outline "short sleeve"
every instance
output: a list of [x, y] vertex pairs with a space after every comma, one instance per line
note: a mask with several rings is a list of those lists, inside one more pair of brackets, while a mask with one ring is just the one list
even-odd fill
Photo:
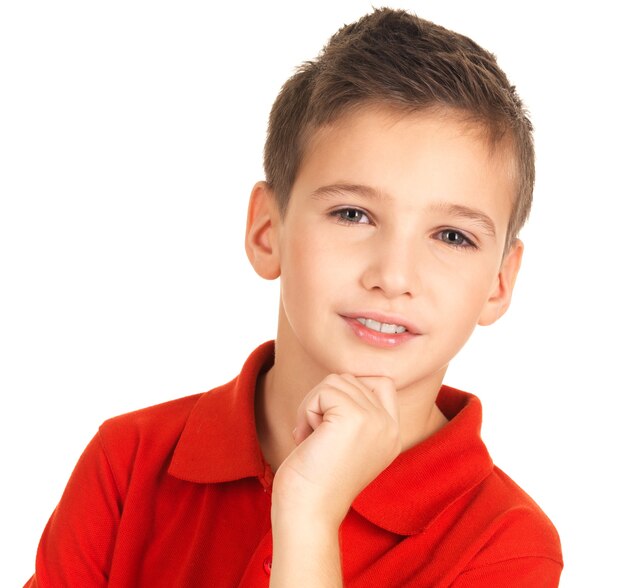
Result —
[[561, 563], [545, 557], [520, 557], [468, 570], [463, 573], [452, 583], [451, 588], [492, 588], [496, 586], [505, 586], [509, 588], [558, 588], [562, 567]]
[[41, 538], [37, 553], [35, 574], [25, 585], [30, 588], [48, 588], [63, 586], [80, 586], [86, 588], [106, 586], [122, 508], [122, 501], [99, 435], [97, 434], [83, 452], [70, 478], [59, 503], [52, 515]]

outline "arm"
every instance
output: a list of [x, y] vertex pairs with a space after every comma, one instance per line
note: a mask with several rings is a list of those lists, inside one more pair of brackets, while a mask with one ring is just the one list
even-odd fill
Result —
[[82, 586], [86, 587], [107, 586], [108, 571], [113, 550], [121, 509], [121, 499], [107, 459], [102, 447], [99, 435], [96, 435], [82, 454], [68, 482], [60, 502], [53, 513], [42, 535], [37, 554], [35, 574], [26, 585], [32, 588], [41, 588], [61, 586]]
[[354, 499], [399, 453], [401, 449], [395, 386], [388, 378], [377, 377], [359, 378], [348, 375], [330, 375], [311, 391], [303, 401], [298, 412], [294, 436], [297, 446], [277, 471], [272, 494], [272, 526], [274, 552], [270, 587], [275, 588], [299, 587], [334, 588], [342, 586], [341, 564], [338, 537], [339, 527]]
[[300, 513], [293, 516], [282, 516], [277, 509], [273, 509], [272, 520], [273, 548], [274, 552], [270, 586], [276, 588], [297, 586], [303, 588], [307, 587], [332, 588], [343, 586], [339, 544], [338, 539], [338, 525]]

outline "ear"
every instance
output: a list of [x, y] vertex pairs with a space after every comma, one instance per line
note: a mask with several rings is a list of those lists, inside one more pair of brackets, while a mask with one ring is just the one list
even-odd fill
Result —
[[257, 182], [253, 188], [250, 197], [247, 218], [245, 245], [246, 252], [249, 260], [255, 270], [261, 277], [271, 280], [277, 278], [280, 274], [279, 252], [278, 247], [278, 231], [280, 223], [280, 216], [274, 195], [267, 182]]
[[482, 311], [478, 321], [479, 325], [489, 325], [493, 323], [505, 313], [510, 304], [515, 283], [521, 263], [524, 247], [522, 242], [517, 238], [513, 243], [503, 259], [491, 293]]

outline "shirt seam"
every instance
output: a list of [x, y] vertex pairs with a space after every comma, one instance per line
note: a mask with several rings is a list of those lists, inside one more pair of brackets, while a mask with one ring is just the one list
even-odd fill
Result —
[[114, 471], [107, 451], [106, 446], [101, 430], [98, 430], [98, 440], [100, 445], [107, 464], [116, 489], [117, 495], [120, 500], [122, 499], [122, 493], [117, 479]]
[[492, 562], [491, 563], [473, 567], [464, 570], [459, 576], [462, 576], [471, 572], [476, 571], [494, 566], [499, 564], [525, 559], [544, 559], [550, 561], [557, 564], [562, 568], [564, 564], [562, 560], [558, 560], [550, 556], [544, 555], [525, 555], [507, 558], [506, 558]]

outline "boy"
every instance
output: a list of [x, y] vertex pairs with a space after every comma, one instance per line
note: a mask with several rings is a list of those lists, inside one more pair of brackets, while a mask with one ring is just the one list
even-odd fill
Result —
[[266, 279], [282, 278], [277, 338], [256, 348], [235, 380], [214, 390], [106, 421], [84, 452], [42, 537], [31, 586], [456, 586], [557, 586], [562, 564], [558, 534], [536, 504], [493, 464], [479, 436], [481, 414], [478, 398], [441, 385], [448, 364], [478, 324], [491, 324], [507, 310], [524, 249], [516, 236], [529, 213], [534, 177], [531, 127], [519, 99], [491, 55], [466, 38], [400, 11], [381, 9], [336, 33], [317, 60], [304, 64], [282, 89], [271, 112], [265, 154], [266, 182], [259, 182], [251, 193], [246, 232], [246, 252], [256, 272]]

